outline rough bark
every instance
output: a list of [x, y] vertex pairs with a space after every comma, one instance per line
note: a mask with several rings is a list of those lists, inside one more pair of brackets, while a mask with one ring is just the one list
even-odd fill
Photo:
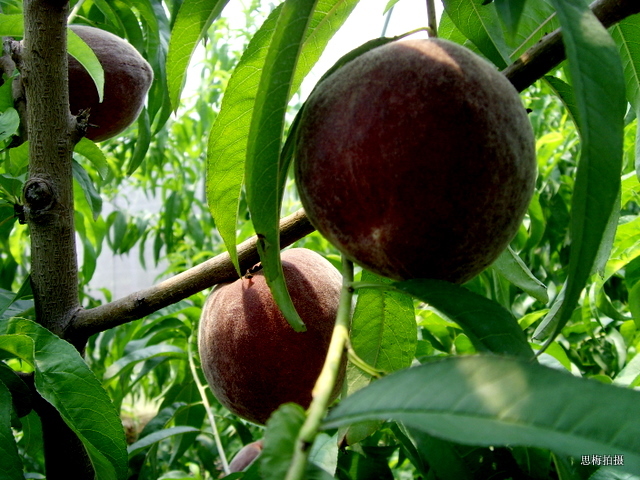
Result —
[[[561, 30], [557, 29], [524, 53], [514, 62], [502, 72], [520, 92], [526, 89], [543, 76], [556, 67], [566, 58], [562, 38]], [[640, 0], [598, 0], [591, 4], [591, 8], [595, 15], [607, 29], [631, 15], [640, 13]]]
[[72, 316], [79, 308], [77, 266], [74, 221], [72, 159], [73, 148], [76, 138], [76, 122], [69, 112], [66, 41], [67, 4], [42, 0], [28, 0], [24, 2], [25, 14], [25, 39], [20, 72], [27, 99], [27, 122], [29, 134], [29, 178], [24, 187], [25, 217], [30, 229], [32, 270], [31, 277], [38, 322], [56, 334], [62, 336]]
[[[24, 0], [25, 33], [23, 49], [18, 64], [26, 97], [27, 125], [29, 133], [29, 177], [24, 189], [24, 213], [31, 235], [31, 278], [37, 322], [62, 337], [74, 313], [79, 309], [74, 220], [72, 161], [73, 146], [77, 139], [76, 122], [69, 112], [67, 69], [66, 29], [68, 6], [67, 1]], [[93, 471], [83, 446], [74, 433], [65, 424], [56, 410], [40, 398], [37, 409], [42, 421], [46, 472], [49, 480], [76, 478], [93, 478]], [[85, 345], [75, 345], [81, 350]]]

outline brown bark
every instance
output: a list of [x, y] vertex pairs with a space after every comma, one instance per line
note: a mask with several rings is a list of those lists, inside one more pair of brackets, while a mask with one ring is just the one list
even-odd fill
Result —
[[[24, 213], [31, 235], [31, 277], [37, 322], [62, 337], [74, 313], [79, 309], [77, 267], [75, 242], [72, 163], [73, 146], [77, 138], [76, 122], [69, 112], [68, 97], [66, 32], [68, 5], [67, 1], [43, 0], [24, 0], [25, 35], [22, 55], [18, 63], [26, 98], [27, 125], [30, 139], [29, 152], [30, 157], [29, 176], [24, 189]], [[36, 409], [42, 420], [46, 473], [49, 480], [76, 478], [93, 478], [93, 471], [81, 442], [51, 405], [39, 398]], [[75, 345], [81, 350], [85, 345]]]
[[[127, 322], [138, 319], [219, 283], [235, 280], [239, 277], [232, 264], [228, 253], [224, 253], [156, 285], [110, 303], [92, 309], [80, 311], [74, 321], [73, 330], [67, 333], [72, 338], [77, 338], [82, 341], [91, 335]], [[283, 248], [314, 231], [303, 210], [282, 219], [280, 223], [280, 241]], [[244, 271], [259, 261], [256, 236], [237, 246], [241, 270]]]
[[[543, 76], [558, 66], [565, 58], [561, 29], [557, 29], [524, 53], [514, 62], [502, 72], [520, 92], [526, 89]], [[591, 4], [591, 9], [603, 25], [607, 28], [634, 14], [640, 13], [640, 0], [598, 0]]]
[[42, 0], [28, 0], [24, 2], [25, 15], [25, 33], [20, 72], [27, 100], [27, 122], [29, 134], [29, 179], [24, 187], [25, 217], [30, 228], [32, 269], [31, 278], [38, 322], [53, 332], [62, 336], [73, 314], [79, 309], [77, 266], [75, 240], [73, 194], [72, 156], [75, 139], [75, 120], [69, 112], [67, 71], [66, 28], [67, 4]]

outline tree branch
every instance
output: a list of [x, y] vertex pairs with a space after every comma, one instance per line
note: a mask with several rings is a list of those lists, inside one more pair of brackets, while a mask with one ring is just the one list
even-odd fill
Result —
[[62, 1], [26, 0], [24, 4], [24, 46], [21, 60], [17, 63], [20, 69], [20, 78], [26, 94], [27, 123], [29, 135], [29, 178], [23, 189], [25, 218], [30, 228], [31, 246], [31, 277], [37, 321], [57, 335], [62, 335], [74, 312], [79, 309], [74, 219], [72, 160], [74, 143], [75, 121], [69, 110], [68, 73], [66, 32], [68, 4]]
[[[237, 275], [227, 253], [223, 253], [203, 263], [154, 286], [137, 292], [119, 300], [89, 310], [79, 311], [64, 338], [86, 339], [91, 335], [143, 317], [212, 286], [237, 279]], [[564, 60], [565, 56], [560, 32], [556, 31], [546, 37], [524, 54], [503, 72], [519, 91], [524, 90]], [[597, 0], [592, 6], [593, 11], [603, 24], [608, 27], [633, 14], [640, 13], [640, 0]], [[284, 248], [307, 235], [314, 230], [304, 212], [301, 210], [281, 221], [281, 243]], [[241, 266], [244, 270], [259, 261], [256, 245], [256, 238], [252, 237], [238, 247]]]
[[[565, 59], [565, 55], [561, 31], [557, 29], [527, 51], [519, 58], [502, 72], [512, 83], [520, 93], [547, 73], [555, 68]], [[631, 15], [640, 13], [640, 0], [598, 0], [591, 4], [591, 8], [595, 15], [606, 28], [610, 27]]]
[[[229, 254], [225, 252], [156, 285], [132, 294], [119, 300], [91, 309], [78, 312], [69, 331], [67, 331], [65, 337], [72, 340], [87, 338], [93, 334], [138, 319], [217, 284], [235, 280], [239, 277], [231, 262]], [[302, 209], [295, 213], [282, 219], [280, 223], [280, 232], [281, 246], [285, 247], [315, 231]], [[241, 269], [244, 271], [259, 262], [256, 237], [252, 237], [238, 246], [238, 252]]]

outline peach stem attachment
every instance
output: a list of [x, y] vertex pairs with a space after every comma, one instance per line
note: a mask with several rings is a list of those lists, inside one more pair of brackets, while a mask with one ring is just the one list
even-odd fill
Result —
[[302, 480], [303, 478], [312, 444], [316, 437], [328, 408], [330, 399], [338, 374], [348, 340], [351, 315], [351, 306], [353, 294], [353, 266], [352, 262], [343, 257], [342, 262], [343, 281], [338, 311], [336, 321], [326, 359], [321, 372], [313, 389], [313, 397], [304, 422], [298, 434], [293, 457], [285, 480]]

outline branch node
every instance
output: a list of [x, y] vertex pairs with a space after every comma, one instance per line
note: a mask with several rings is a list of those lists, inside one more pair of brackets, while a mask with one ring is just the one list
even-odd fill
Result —
[[24, 209], [25, 216], [32, 220], [42, 222], [43, 218], [51, 211], [55, 203], [55, 195], [54, 190], [49, 181], [38, 177], [34, 177], [26, 181], [23, 192], [25, 204]]

